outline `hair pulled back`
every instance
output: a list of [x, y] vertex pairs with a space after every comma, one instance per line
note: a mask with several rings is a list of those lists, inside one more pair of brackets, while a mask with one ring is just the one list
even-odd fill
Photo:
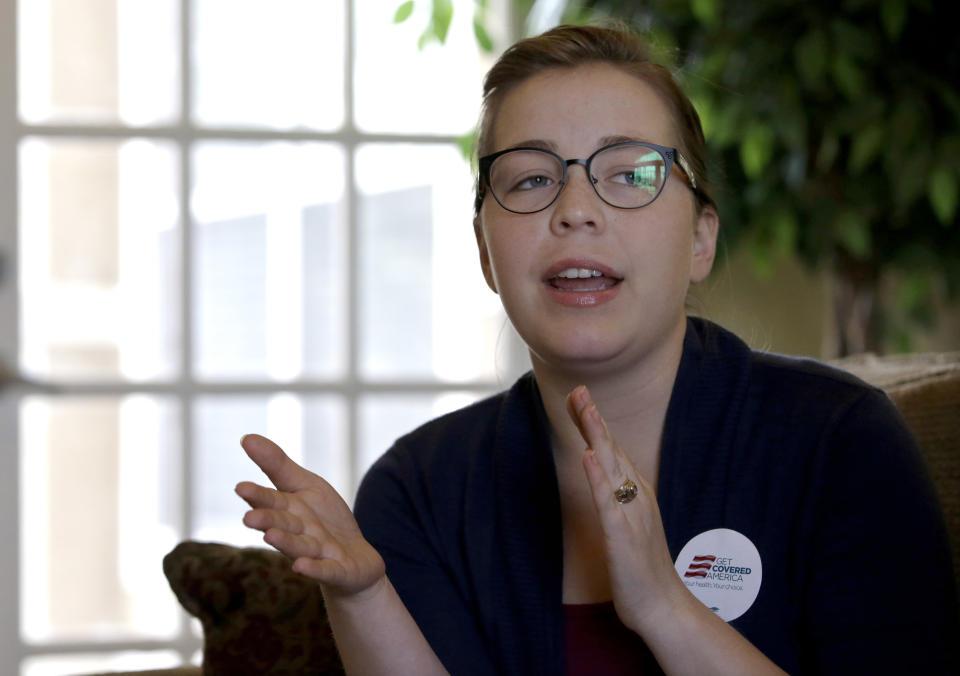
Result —
[[[514, 88], [527, 79], [550, 69], [569, 68], [598, 63], [612, 65], [637, 78], [655, 90], [668, 108], [677, 130], [680, 150], [687, 160], [696, 180], [695, 194], [700, 207], [714, 203], [708, 192], [709, 186], [706, 167], [706, 146], [699, 116], [689, 99], [666, 67], [653, 61], [646, 43], [624, 23], [612, 23], [599, 26], [558, 26], [540, 35], [519, 41], [505, 51], [486, 75], [483, 84], [483, 102], [476, 140], [477, 153], [481, 157], [493, 152], [493, 127], [504, 97]], [[476, 210], [479, 214], [483, 194], [483, 186], [477, 185]]]

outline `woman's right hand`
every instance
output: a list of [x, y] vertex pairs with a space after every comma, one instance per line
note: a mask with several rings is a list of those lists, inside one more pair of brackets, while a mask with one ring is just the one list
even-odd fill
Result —
[[264, 541], [294, 560], [293, 570], [319, 581], [326, 595], [353, 596], [360, 595], [386, 581], [384, 561], [377, 551], [365, 540], [348, 505], [324, 479], [293, 462], [275, 443], [260, 435], [250, 434], [243, 437], [241, 445], [247, 454], [269, 478], [275, 489], [248, 482], [238, 484], [235, 492], [253, 508], [243, 516], [244, 525], [264, 533]]

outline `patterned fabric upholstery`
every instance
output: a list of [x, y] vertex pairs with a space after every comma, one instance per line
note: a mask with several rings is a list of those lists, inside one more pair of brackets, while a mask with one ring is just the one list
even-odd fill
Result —
[[187, 541], [181, 543], [164, 558], [163, 568], [171, 587], [184, 608], [202, 622], [204, 634], [203, 674], [342, 674], [343, 671], [326, 616], [319, 587], [308, 579], [292, 571], [290, 561], [280, 553], [263, 548], [240, 548], [222, 544]]
[[923, 455], [942, 508], [950, 542], [957, 586], [960, 590], [960, 352], [896, 355], [880, 357], [870, 354], [858, 355], [836, 360], [832, 363], [883, 389], [898, 408], [914, 436]]

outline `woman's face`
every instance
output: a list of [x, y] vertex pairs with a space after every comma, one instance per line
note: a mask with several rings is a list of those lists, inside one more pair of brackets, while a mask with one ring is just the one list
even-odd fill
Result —
[[[689, 285], [705, 278], [712, 266], [718, 219], [712, 206], [697, 211], [695, 199], [674, 165], [669, 179], [655, 202], [636, 210], [617, 209], [604, 203], [593, 190], [582, 166], [570, 165], [566, 186], [553, 204], [541, 212], [522, 215], [506, 211], [487, 192], [476, 225], [482, 267], [488, 285], [499, 294], [508, 315], [536, 360], [582, 373], [627, 369], [683, 335], [685, 323], [685, 299]], [[642, 81], [611, 65], [600, 64], [551, 70], [525, 80], [505, 95], [491, 130], [494, 151], [517, 146], [543, 146], [566, 158], [585, 158], [611, 142], [629, 139], [676, 147], [679, 141], [670, 114], [656, 92]], [[562, 279], [573, 269], [590, 271], [584, 280]]]

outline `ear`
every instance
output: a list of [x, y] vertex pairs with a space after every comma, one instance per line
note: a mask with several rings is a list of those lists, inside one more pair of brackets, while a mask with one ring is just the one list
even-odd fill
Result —
[[480, 217], [476, 216], [473, 222], [475, 236], [477, 243], [481, 267], [486, 282], [488, 286], [494, 293], [498, 293], [494, 279], [491, 266], [489, 253], [480, 222]]
[[690, 273], [690, 282], [694, 284], [701, 282], [708, 276], [712, 268], [716, 252], [716, 245], [719, 227], [719, 217], [714, 205], [705, 205], [700, 209], [696, 219], [693, 242], [693, 254]]

